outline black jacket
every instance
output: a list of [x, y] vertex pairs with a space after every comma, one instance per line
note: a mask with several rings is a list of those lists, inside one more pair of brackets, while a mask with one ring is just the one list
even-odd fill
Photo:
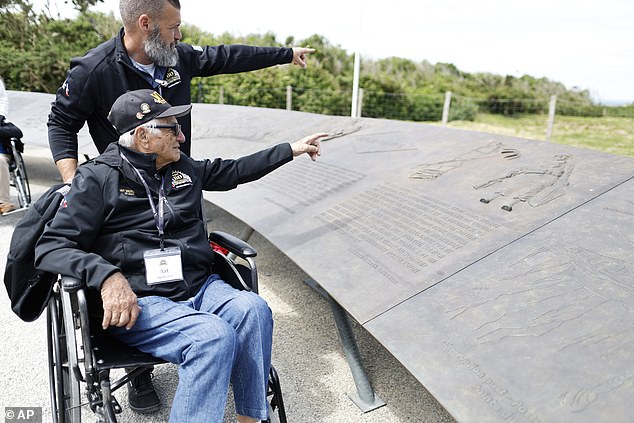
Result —
[[[66, 207], [59, 210], [55, 218], [45, 230], [36, 247], [35, 262], [38, 269], [72, 276], [85, 281], [92, 292], [93, 301], [97, 297], [102, 282], [115, 271], [122, 271], [137, 296], [159, 295], [176, 300], [183, 300], [195, 294], [211, 272], [212, 252], [207, 239], [201, 204], [202, 191], [220, 191], [233, 189], [239, 184], [256, 180], [292, 159], [292, 151], [289, 144], [283, 144], [234, 160], [212, 160], [196, 161], [183, 154], [178, 162], [169, 165], [157, 172], [154, 166], [155, 155], [136, 153], [112, 143], [102, 155], [79, 167], [67, 197]], [[181, 251], [184, 281], [152, 285], [146, 283], [143, 251], [160, 248], [158, 232], [145, 190], [133, 169], [120, 155], [120, 150], [141, 173], [152, 191], [154, 204], [158, 203], [158, 190], [162, 175], [167, 203], [165, 210], [165, 247], [179, 246]]]
[[[123, 44], [122, 38], [124, 33], [122, 28], [119, 35], [89, 51], [82, 57], [72, 59], [65, 83], [59, 88], [51, 109], [48, 122], [49, 144], [55, 161], [65, 158], [77, 158], [77, 134], [86, 121], [98, 152], [102, 153], [110, 142], [118, 141], [118, 135], [106, 118], [115, 99], [125, 92], [138, 89], [156, 89], [173, 106], [191, 103], [190, 81], [193, 77], [244, 72], [292, 62], [293, 53], [291, 48], [259, 47], [240, 45], [228, 45], [197, 47], [182, 43], [177, 44], [179, 59], [177, 66], [166, 69], [165, 86], [149, 84], [148, 76], [133, 66]], [[190, 156], [191, 136], [191, 116], [179, 117], [186, 140], [181, 149]]]

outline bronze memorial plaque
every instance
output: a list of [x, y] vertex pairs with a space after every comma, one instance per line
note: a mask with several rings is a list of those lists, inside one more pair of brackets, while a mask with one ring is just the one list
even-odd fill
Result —
[[316, 163], [303, 156], [258, 181], [228, 192], [205, 193], [205, 198], [230, 212], [261, 233], [303, 269], [408, 368], [458, 421], [475, 422], [629, 421], [634, 409], [628, 400], [634, 392], [634, 316], [632, 269], [634, 245], [634, 159], [544, 142], [395, 121], [325, 116], [276, 110], [196, 104], [193, 113], [194, 128], [193, 157], [236, 157], [282, 141], [293, 141], [318, 130], [332, 133], [333, 138], [323, 143], [323, 153]]

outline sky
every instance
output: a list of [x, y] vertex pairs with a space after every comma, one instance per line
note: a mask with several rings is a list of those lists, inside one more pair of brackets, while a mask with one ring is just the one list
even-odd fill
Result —
[[[298, 41], [315, 34], [324, 35], [332, 45], [339, 45], [350, 53], [359, 51], [362, 57], [377, 59], [394, 56], [419, 61], [452, 63], [464, 72], [487, 72], [503, 75], [543, 77], [563, 83], [567, 88], [587, 90], [595, 101], [605, 104], [634, 103], [634, 0], [533, 0], [520, 2], [511, 0], [393, 0], [389, 1], [363, 0], [322, 0], [318, 1], [284, 0], [242, 0], [238, 2], [210, 0], [181, 0], [181, 20], [216, 35], [226, 32], [236, 35], [273, 32], [281, 43], [290, 35]], [[118, 18], [118, 0], [107, 0], [92, 9], [114, 13]], [[69, 7], [61, 0], [49, 0], [53, 13], [58, 9], [63, 16], [69, 16]], [[47, 0], [34, 1], [41, 4]]]

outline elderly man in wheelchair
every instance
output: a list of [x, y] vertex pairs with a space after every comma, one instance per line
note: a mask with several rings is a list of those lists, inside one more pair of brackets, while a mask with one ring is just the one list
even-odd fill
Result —
[[124, 344], [152, 356], [178, 365], [179, 380], [170, 413], [170, 422], [221, 422], [223, 418], [229, 383], [233, 387], [237, 421], [252, 422], [267, 419], [267, 387], [271, 365], [272, 315], [267, 303], [255, 293], [230, 286], [216, 274], [202, 210], [202, 190], [228, 190], [257, 179], [306, 152], [314, 161], [320, 153], [320, 139], [325, 133], [313, 134], [291, 144], [284, 143], [235, 160], [194, 160], [180, 153], [179, 146], [185, 140], [176, 118], [190, 112], [191, 105], [172, 106], [153, 90], [136, 90], [122, 95], [113, 105], [108, 118], [120, 135], [119, 142], [111, 144], [104, 153], [79, 168], [70, 189], [57, 214], [40, 239], [36, 248], [36, 265], [39, 269], [72, 277], [84, 282], [89, 313], [107, 334]]

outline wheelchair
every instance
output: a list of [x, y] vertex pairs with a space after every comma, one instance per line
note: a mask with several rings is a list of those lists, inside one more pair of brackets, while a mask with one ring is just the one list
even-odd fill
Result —
[[[47, 309], [47, 325], [48, 359], [51, 407], [54, 423], [78, 423], [82, 421], [82, 413], [92, 411], [99, 422], [114, 423], [122, 409], [113, 394], [131, 379], [144, 371], [147, 367], [164, 363], [164, 361], [123, 344], [106, 334], [98, 324], [93, 324], [89, 321], [84, 284], [77, 279], [62, 276], [56, 285]], [[221, 275], [222, 279], [236, 288], [258, 292], [257, 270], [254, 258], [257, 252], [244, 241], [223, 232], [210, 232], [209, 240], [214, 246], [214, 273]], [[279, 377], [273, 365], [270, 370], [267, 393], [269, 409], [269, 423], [287, 423]], [[125, 375], [114, 381], [110, 380], [110, 370], [126, 368]]]
[[24, 149], [24, 145], [20, 139], [16, 137], [11, 137], [10, 139], [2, 141], [6, 151], [10, 152], [9, 157], [9, 163], [10, 185], [16, 189], [17, 193], [19, 208], [22, 209], [28, 207], [31, 203], [31, 195], [26, 168], [22, 155]]

